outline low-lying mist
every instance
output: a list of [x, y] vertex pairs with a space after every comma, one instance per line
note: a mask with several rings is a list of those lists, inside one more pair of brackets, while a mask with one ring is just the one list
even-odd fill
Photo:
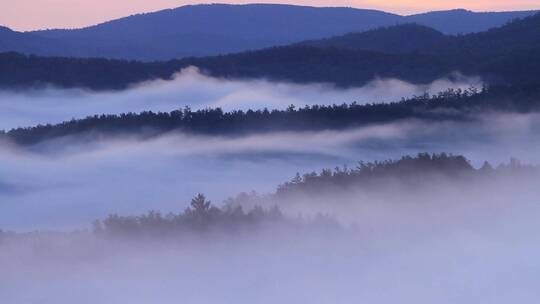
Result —
[[[32, 146], [20, 146], [0, 141], [0, 282], [0, 303], [106, 303], [413, 303], [536, 303], [540, 295], [537, 287], [540, 276], [538, 221], [540, 214], [539, 167], [520, 171], [516, 161], [495, 170], [483, 165], [485, 160], [495, 165], [507, 162], [513, 157], [532, 165], [540, 165], [540, 114], [484, 113], [480, 116], [448, 121], [408, 120], [335, 131], [253, 133], [249, 135], [205, 136], [176, 132], [148, 138], [142, 134], [101, 136], [93, 133], [47, 140]], [[194, 108], [221, 106], [225, 109], [301, 106], [305, 104], [388, 101], [412, 95], [480, 84], [478, 80], [439, 81], [427, 86], [414, 86], [395, 80], [380, 80], [362, 88], [342, 90], [322, 85], [296, 85], [258, 81], [233, 81], [208, 78], [189, 68], [173, 80], [147, 83], [123, 92], [103, 93], [53, 90], [1, 94], [0, 99], [0, 128], [32, 125], [94, 114], [149, 110], [168, 111], [188, 105]], [[421, 152], [446, 153], [466, 156], [472, 162], [464, 166], [474, 173], [425, 174], [423, 166], [413, 167], [412, 174], [401, 178], [390, 174], [345, 187], [313, 187], [291, 192], [283, 191], [296, 173], [307, 173], [335, 167], [334, 179], [363, 161], [394, 159]], [[108, 234], [107, 218], [121, 227], [131, 227], [141, 219], [157, 231], [189, 224], [204, 227], [204, 220], [217, 219], [222, 228], [233, 222], [233, 230], [191, 230], [187, 233], [167, 236], [139, 233], [123, 235]], [[202, 204], [206, 217], [193, 216], [190, 201], [196, 194], [204, 192], [218, 210]], [[256, 226], [258, 219], [278, 205], [280, 217]], [[93, 233], [91, 223], [98, 218], [102, 220]], [[152, 209], [161, 213], [138, 218]], [[242, 206], [247, 213], [236, 213], [234, 206]], [[290, 184], [299, 184], [297, 177]]]
[[[317, 194], [308, 191], [273, 199], [296, 222], [310, 223], [306, 227], [273, 223], [224, 233], [198, 233], [170, 238], [106, 236], [84, 232], [62, 233], [38, 233], [15, 236], [8, 234], [0, 239], [0, 264], [3, 274], [0, 280], [0, 294], [7, 303], [175, 303], [182, 301], [193, 303], [356, 303], [364, 301], [371, 303], [507, 303], [511, 301], [522, 303], [536, 303], [538, 296], [537, 284], [540, 277], [538, 222], [540, 190], [538, 186], [538, 169], [521, 171], [509, 166], [504, 169], [490, 170], [473, 176], [437, 174], [413, 180], [390, 175], [339, 190], [317, 187]], [[312, 222], [295, 217], [294, 213], [309, 217], [318, 212], [332, 216], [342, 224], [330, 230], [326, 221]]]
[[410, 97], [427, 93], [434, 94], [452, 88], [466, 89], [472, 86], [481, 87], [483, 82], [478, 78], [453, 75], [447, 79], [441, 79], [427, 85], [415, 85], [395, 79], [384, 79], [376, 80], [361, 88], [341, 89], [324, 84], [301, 85], [286, 83], [279, 83], [263, 80], [228, 80], [209, 77], [202, 74], [195, 68], [189, 68], [180, 72], [170, 81], [159, 80], [140, 84], [127, 90], [115, 92], [96, 92], [83, 90], [39, 89], [20, 92], [0, 91], [0, 129], [8, 129], [48, 123], [58, 123], [75, 118], [81, 118], [98, 114], [115, 114], [146, 111], [167, 112], [188, 106], [194, 109], [221, 107], [225, 110], [254, 109], [284, 109], [293, 104], [297, 106], [351, 103], [355, 101], [361, 104], [366, 103], [399, 101], [403, 97]]
[[151, 209], [161, 210], [165, 212], [183, 210], [191, 197], [197, 193], [204, 193], [218, 205], [226, 198], [245, 191], [270, 192], [279, 184], [293, 177], [297, 172], [304, 173], [344, 165], [355, 167], [358, 161], [381, 160], [421, 152], [444, 152], [465, 155], [478, 167], [485, 160], [495, 163], [508, 161], [512, 156], [530, 164], [540, 164], [540, 140], [538, 131], [540, 120], [539, 115], [486, 115], [478, 120], [436, 123], [409, 121], [338, 131], [272, 133], [230, 137], [202, 136], [173, 133], [150, 139], [122, 136], [105, 140], [89, 137], [83, 140], [69, 137], [45, 142], [30, 149], [13, 146], [5, 143], [0, 148], [0, 222], [3, 229], [29, 230], [46, 228], [61, 229], [84, 227], [93, 220], [114, 212], [125, 215], [142, 213]]

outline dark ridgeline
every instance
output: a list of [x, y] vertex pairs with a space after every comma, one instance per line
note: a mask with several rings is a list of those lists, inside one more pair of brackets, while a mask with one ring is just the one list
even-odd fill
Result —
[[396, 78], [415, 83], [427, 83], [448, 75], [457, 70], [443, 63], [432, 65], [437, 58], [406, 54], [400, 55], [344, 49], [294, 46], [290, 47], [279, 47], [257, 51], [215, 57], [191, 58], [166, 62], [143, 63], [134, 61], [99, 59], [75, 59], [71, 58], [27, 56], [16, 53], [0, 53], [0, 89], [9, 89], [13, 90], [33, 88], [42, 88], [50, 85], [62, 88], [82, 88], [100, 91], [105, 90], [121, 90], [143, 81], [161, 79], [170, 80], [174, 74], [184, 68], [195, 66], [210, 76], [232, 79], [266, 78], [270, 80], [300, 83], [330, 83], [341, 87], [360, 86], [378, 77], [389, 78]]
[[[104, 220], [94, 222], [94, 233], [104, 236], [129, 236], [133, 237], [150, 236], [158, 236], [162, 237], [184, 235], [196, 233], [231, 233], [236, 234], [244, 232], [254, 233], [259, 228], [285, 228], [299, 230], [323, 229], [328, 232], [332, 229], [340, 229], [339, 223], [329, 216], [319, 215], [312, 219], [293, 218], [283, 214], [277, 206], [287, 202], [287, 197], [296, 197], [297, 193], [318, 198], [321, 193], [342, 193], [347, 190], [365, 189], [386, 183], [390, 179], [396, 179], [414, 189], [427, 187], [435, 175], [443, 176], [452, 181], [470, 180], [472, 182], [485, 178], [490, 179], [507, 176], [508, 173], [517, 174], [532, 174], [537, 177], [539, 172], [537, 167], [523, 165], [515, 160], [494, 168], [487, 162], [479, 169], [473, 168], [465, 157], [446, 154], [432, 154], [422, 153], [415, 156], [405, 156], [400, 159], [366, 163], [361, 161], [357, 168], [347, 169], [323, 170], [319, 173], [298, 174], [290, 181], [280, 185], [275, 193], [263, 197], [253, 193], [242, 193], [225, 201], [222, 208], [215, 207], [201, 194], [197, 195], [185, 211], [177, 214], [171, 213], [164, 216], [155, 211], [139, 216], [127, 216], [111, 215]], [[339, 201], [329, 201], [328, 204], [339, 204]], [[241, 206], [254, 206], [246, 209]]]
[[20, 145], [33, 145], [48, 140], [71, 136], [79, 138], [99, 136], [134, 135], [144, 137], [155, 136], [174, 131], [205, 135], [238, 135], [277, 131], [300, 131], [337, 130], [379, 123], [386, 123], [409, 119], [432, 121], [455, 120], [471, 120], [484, 113], [493, 112], [518, 113], [528, 113], [540, 111], [540, 85], [524, 87], [498, 86], [481, 89], [472, 88], [464, 91], [451, 89], [433, 96], [425, 95], [390, 103], [380, 103], [361, 105], [357, 103], [325, 106], [316, 105], [299, 108], [292, 106], [285, 110], [239, 110], [225, 112], [219, 108], [193, 111], [189, 108], [166, 113], [143, 112], [138, 114], [132, 113], [116, 115], [98, 115], [77, 120], [73, 120], [54, 125], [41, 125], [10, 130], [0, 134], [0, 139], [8, 140]]
[[0, 89], [14, 89], [41, 88], [52, 86], [63, 88], [79, 88], [95, 90], [121, 90], [140, 82], [157, 79], [169, 79], [183, 67], [179, 62], [167, 62], [145, 63], [123, 60], [114, 60], [98, 58], [90, 59], [80, 59], [57, 57], [45, 57], [29, 56], [16, 53], [0, 53]]
[[[210, 5], [192, 5], [151, 13], [139, 14], [80, 29], [66, 30], [61, 29], [36, 31], [28, 34], [57, 41], [68, 47], [60, 48], [53, 44], [48, 47], [57, 56], [80, 57], [99, 57], [123, 59], [135, 59], [144, 61], [165, 60], [184, 57], [216, 55], [289, 44], [307, 39], [316, 39], [354, 31], [361, 31], [384, 25], [395, 24], [400, 16], [379, 11], [348, 8], [321, 8], [285, 5], [274, 5], [264, 4], [242, 5], [214, 4]], [[526, 14], [521, 12], [509, 13], [516, 16]], [[24, 51], [24, 48], [3, 50]]]
[[195, 56], [209, 56], [258, 49], [345, 34], [351, 32], [361, 32], [379, 27], [407, 23], [416, 23], [431, 27], [446, 34], [453, 34], [478, 32], [502, 25], [511, 20], [532, 15], [533, 11], [478, 13], [462, 10], [434, 12], [409, 16], [401, 16], [380, 11], [349, 8], [320, 8], [300, 6], [262, 4], [240, 5], [212, 4], [214, 5], [195, 5], [131, 16], [80, 29], [64, 30], [60, 29], [29, 32], [16, 32], [0, 28], [0, 52], [11, 51], [46, 56], [87, 57], [98, 57], [150, 61]]
[[392, 54], [404, 54], [431, 48], [440, 44], [447, 43], [454, 36], [448, 36], [432, 28], [413, 23], [379, 28], [364, 32], [346, 33], [348, 34], [317, 40], [311, 40], [298, 43], [299, 46], [308, 46], [320, 48], [330, 48], [371, 51]]
[[174, 73], [189, 66], [197, 66], [207, 75], [226, 78], [266, 78], [271, 80], [304, 83], [320, 82], [334, 84], [341, 87], [361, 86], [376, 78], [396, 78], [414, 83], [428, 83], [457, 71], [467, 75], [480, 76], [490, 83], [519, 84], [537, 82], [540, 71], [540, 13], [485, 32], [458, 36], [446, 36], [424, 27], [410, 24], [375, 30], [370, 32], [296, 44], [228, 55], [147, 63], [122, 60], [35, 57], [11, 53], [0, 54], [0, 89], [20, 89], [50, 85], [66, 88], [86, 88], [94, 90], [111, 90], [124, 89], [138, 82], [156, 79], [171, 79]]

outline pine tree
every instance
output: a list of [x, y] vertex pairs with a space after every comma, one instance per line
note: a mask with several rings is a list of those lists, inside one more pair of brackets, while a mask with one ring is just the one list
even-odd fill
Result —
[[211, 202], [206, 200], [206, 198], [204, 195], [199, 193], [196, 197], [191, 200], [191, 207], [194, 212], [198, 214], [203, 214], [208, 212], [209, 211], [211, 206]]

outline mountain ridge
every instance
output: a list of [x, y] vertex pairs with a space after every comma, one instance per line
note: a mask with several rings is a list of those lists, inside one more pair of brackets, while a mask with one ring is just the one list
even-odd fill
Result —
[[[55, 58], [20, 55], [16, 53], [0, 53], [0, 87], [10, 89], [25, 88], [50, 84], [65, 88], [86, 88], [96, 90], [118, 90], [127, 88], [136, 83], [156, 79], [171, 79], [175, 73], [184, 68], [195, 66], [209, 76], [233, 79], [267, 79], [273, 81], [301, 83], [327, 83], [342, 87], [358, 87], [378, 78], [393, 78], [417, 84], [426, 84], [441, 78], [448, 77], [458, 72], [466, 76], [482, 77], [486, 84], [522, 84], [537, 83], [540, 72], [540, 13], [485, 32], [450, 37], [434, 47], [430, 46], [410, 52], [390, 53], [379, 50], [359, 50], [343, 48], [290, 45], [224, 55], [146, 63], [126, 60]], [[407, 28], [406, 24], [393, 29]]]
[[[446, 34], [460, 33], [461, 29], [453, 30], [445, 25], [430, 26], [433, 21], [428, 17], [434, 14], [443, 14], [451, 26], [469, 24], [478, 16], [489, 21], [484, 29], [504, 24], [510, 20], [532, 14], [534, 11], [494, 13], [480, 13], [457, 11], [434, 12], [407, 16], [402, 16], [375, 10], [338, 7], [323, 8], [304, 6], [265, 4], [235, 5], [212, 4], [210, 5], [192, 5], [150, 13], [139, 14], [113, 20], [80, 29], [58, 29], [27, 32], [14, 32], [32, 41], [37, 47], [29, 48], [9, 41], [0, 37], [0, 44], [9, 47], [0, 47], [1, 52], [13, 51], [28, 54], [51, 56], [88, 58], [95, 57], [149, 61], [175, 59], [175, 58], [212, 56], [285, 45], [301, 42], [306, 40], [321, 39], [353, 32], [362, 32], [385, 26], [389, 26], [406, 23], [416, 23], [432, 27]], [[465, 14], [468, 20], [456, 22], [455, 14]], [[478, 24], [470, 27], [479, 29]]]

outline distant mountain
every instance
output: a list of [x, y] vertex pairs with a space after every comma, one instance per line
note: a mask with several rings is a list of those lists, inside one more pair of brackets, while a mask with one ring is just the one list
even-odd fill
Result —
[[539, 13], [531, 16], [509, 22], [503, 26], [491, 28], [483, 32], [460, 35], [446, 35], [432, 28], [414, 23], [383, 27], [359, 33], [353, 33], [316, 40], [310, 40], [298, 43], [297, 46], [308, 46], [320, 48], [334, 48], [356, 50], [365, 50], [393, 54], [420, 52], [426, 54], [443, 54], [447, 56], [466, 56], [479, 60], [486, 60], [488, 55], [505, 54], [516, 49], [523, 49], [540, 48], [540, 22]]
[[50, 45], [54, 45], [56, 46], [60, 43], [51, 39], [32, 34], [13, 31], [9, 28], [0, 26], [0, 50], [16, 50], [23, 53], [32, 53], [44, 55], [52, 55], [54, 52], [50, 52]]
[[376, 51], [386, 53], [407, 53], [430, 48], [445, 42], [451, 38], [438, 31], [428, 27], [416, 24], [406, 24], [387, 27], [385, 27], [359, 33], [351, 33], [340, 36], [317, 40], [312, 40], [299, 43], [298, 45], [322, 48], [333, 48]]
[[476, 13], [461, 10], [430, 13], [405, 17], [380, 11], [349, 8], [321, 8], [286, 5], [260, 4], [239, 5], [211, 4], [213, 5], [196, 5], [132, 16], [81, 29], [65, 30], [48, 30], [23, 33], [14, 32], [10, 35], [0, 35], [0, 51], [14, 51], [27, 54], [63, 56], [68, 57], [99, 57], [123, 59], [134, 59], [146, 61], [161, 60], [194, 56], [210, 56], [291, 44], [307, 40], [313, 40], [355, 32], [362, 32], [380, 27], [413, 22], [434, 28], [446, 34], [467, 33], [485, 30], [494, 26], [500, 26], [513, 19], [528, 16], [534, 12]]
[[[315, 47], [297, 44], [227, 55], [148, 63], [100, 59], [79, 59], [26, 56], [14, 53], [0, 54], [0, 88], [24, 88], [48, 83], [63, 87], [83, 87], [97, 90], [123, 89], [137, 82], [154, 79], [169, 79], [176, 71], [189, 66], [197, 66], [204, 72], [212, 76], [228, 78], [264, 78], [272, 80], [306, 83], [323, 82], [345, 87], [360, 86], [376, 78], [396, 78], [415, 83], [427, 83], [459, 71], [466, 75], [480, 76], [490, 83], [525, 84], [540, 82], [540, 13], [488, 31], [460, 36], [443, 36], [422, 27], [406, 25], [374, 31], [366, 35], [353, 36], [372, 42], [374, 46]], [[394, 39], [398, 49], [400, 38], [394, 33], [410, 33], [424, 33], [421, 37], [430, 37], [424, 47], [410, 52], [388, 52], [386, 42]], [[370, 35], [378, 32], [382, 38]], [[338, 37], [335, 41], [350, 41]], [[352, 38], [353, 46], [358, 42]]]
[[413, 15], [406, 17], [408, 22], [415, 23], [431, 27], [443, 33], [451, 35], [472, 33], [485, 31], [491, 28], [502, 26], [512, 20], [529, 16], [536, 13], [538, 11], [493, 12], [474, 12], [462, 9], [445, 11], [439, 11]]
[[316, 39], [353, 31], [360, 31], [398, 22], [400, 16], [378, 11], [347, 8], [320, 8], [285, 5], [235, 5], [213, 4], [188, 6], [152, 13], [136, 15], [77, 30], [57, 30], [32, 32], [34, 34], [63, 41], [74, 47], [75, 52], [63, 53], [58, 54], [64, 56], [99, 57], [150, 60], [158, 60], [192, 56], [202, 56], [222, 54], [289, 44], [307, 39]]
[[438, 53], [442, 52], [447, 54], [454, 53], [469, 54], [476, 57], [476, 59], [481, 59], [486, 60], [486, 54], [493, 55], [504, 55], [516, 49], [533, 49], [540, 48], [540, 13], [535, 15], [513, 22], [501, 27], [493, 28], [483, 32], [460, 36], [439, 45], [431, 50], [432, 53]]

